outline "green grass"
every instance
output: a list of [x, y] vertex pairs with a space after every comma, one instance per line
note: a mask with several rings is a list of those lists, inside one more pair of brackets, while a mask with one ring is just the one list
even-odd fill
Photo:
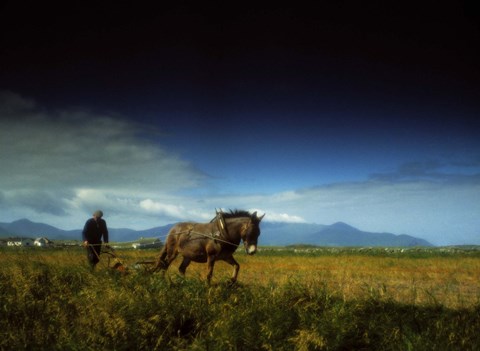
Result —
[[[467, 307], [451, 308], [433, 298], [427, 303], [413, 303], [396, 299], [374, 284], [366, 285], [362, 294], [348, 294], [331, 286], [325, 276], [303, 277], [292, 272], [288, 279], [265, 278], [265, 267], [273, 258], [257, 256], [253, 263], [245, 262], [246, 256], [239, 255], [242, 266], [239, 283], [228, 285], [229, 267], [219, 267], [218, 276], [209, 287], [204, 280], [205, 265], [199, 265], [184, 279], [177, 276], [173, 269], [165, 278], [160, 274], [153, 275], [138, 271], [124, 276], [101, 265], [93, 274], [88, 270], [83, 250], [1, 250], [0, 255], [0, 309], [0, 350], [299, 350], [475, 350], [480, 343], [480, 304], [474, 302]], [[125, 251], [118, 254], [130, 262], [157, 253]], [[336, 264], [356, 260], [356, 256], [345, 255], [334, 259]], [[412, 258], [404, 262], [397, 260], [387, 262], [386, 266], [412, 264]], [[298, 267], [310, 264], [311, 257], [297, 260]]]

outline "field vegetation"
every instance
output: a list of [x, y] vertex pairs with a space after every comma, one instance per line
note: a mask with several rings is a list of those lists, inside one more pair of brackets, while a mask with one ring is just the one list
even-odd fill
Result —
[[240, 252], [235, 255], [241, 266], [238, 284], [228, 284], [232, 268], [221, 261], [216, 265], [211, 286], [205, 283], [206, 264], [191, 264], [184, 279], [178, 276], [174, 264], [165, 275], [147, 273], [143, 267], [134, 263], [154, 259], [159, 250], [117, 249], [116, 253], [130, 274], [123, 274], [109, 267], [106, 254], [94, 272], [90, 272], [82, 247], [48, 249], [34, 248], [2, 248], [0, 254], [0, 350], [337, 350], [476, 350], [480, 344], [480, 251], [468, 248], [454, 250], [428, 249], [341, 249], [300, 247], [284, 248], [262, 248], [256, 256], [247, 256]]

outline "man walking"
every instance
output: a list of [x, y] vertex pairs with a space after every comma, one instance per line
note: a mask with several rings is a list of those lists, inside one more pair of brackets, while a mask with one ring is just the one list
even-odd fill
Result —
[[103, 214], [102, 210], [98, 210], [93, 213], [93, 217], [87, 220], [85, 224], [84, 228], [82, 232], [83, 244], [87, 251], [87, 258], [91, 268], [93, 270], [99, 261], [100, 253], [101, 253], [102, 237], [105, 244], [108, 244], [109, 240], [108, 235], [108, 231], [106, 222], [103, 218], [102, 220]]

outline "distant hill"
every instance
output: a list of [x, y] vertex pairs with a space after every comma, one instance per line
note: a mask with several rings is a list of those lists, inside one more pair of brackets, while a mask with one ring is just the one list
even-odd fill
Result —
[[[21, 236], [36, 238], [37, 237], [47, 237], [52, 240], [81, 240], [82, 229], [70, 230], [62, 230], [46, 224], [33, 222], [27, 219], [22, 219], [9, 223], [0, 223], [0, 237]], [[173, 225], [172, 223], [167, 225], [144, 230], [136, 230], [124, 228], [109, 228], [109, 233], [110, 241], [115, 242], [134, 241], [142, 237], [158, 237], [165, 236]]]
[[261, 225], [262, 233], [259, 240], [261, 245], [277, 245], [282, 246], [296, 244], [302, 244], [322, 246], [382, 246], [397, 247], [402, 246], [406, 247], [413, 246], [434, 246], [426, 240], [407, 235], [397, 235], [389, 233], [374, 233], [361, 231], [343, 222], [338, 222], [331, 225], [310, 224], [300, 223], [272, 223], [266, 222]]
[[[361, 231], [343, 222], [339, 222], [329, 225], [303, 223], [261, 222], [261, 235], [259, 239], [259, 244], [265, 246], [282, 246], [300, 244], [323, 246], [378, 246], [399, 247], [422, 246], [434, 246], [428, 241], [408, 235], [397, 235], [389, 233], [374, 233]], [[81, 229], [65, 231], [46, 224], [32, 222], [27, 219], [22, 219], [9, 223], [0, 223], [0, 237], [16, 236], [37, 237], [45, 236], [52, 240], [81, 239]], [[160, 238], [163, 242], [172, 224], [144, 230], [136, 230], [125, 228], [109, 228], [110, 241], [117, 242], [135, 241], [142, 237]]]
[[342, 222], [338, 222], [329, 226], [318, 232], [311, 234], [307, 239], [311, 242], [315, 242], [319, 245], [324, 246], [396, 246], [394, 247], [403, 246], [407, 247], [414, 246], [434, 246], [425, 240], [406, 235], [396, 235], [389, 233], [374, 233], [361, 231]]
[[9, 223], [0, 223], [0, 236], [14, 236], [37, 237], [48, 236], [49, 238], [60, 239], [69, 239], [68, 232], [54, 227], [46, 224], [33, 222], [27, 219], [22, 219]]
[[0, 228], [0, 237], [7, 237], [9, 236], [9, 232], [5, 229], [1, 227]]

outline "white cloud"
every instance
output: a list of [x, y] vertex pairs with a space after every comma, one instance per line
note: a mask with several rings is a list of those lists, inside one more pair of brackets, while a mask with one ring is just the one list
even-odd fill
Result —
[[265, 220], [275, 222], [299, 223], [305, 223], [306, 221], [305, 219], [299, 216], [295, 215], [291, 215], [287, 213], [282, 213], [270, 212], [259, 210], [258, 209], [258, 214], [260, 217], [263, 213], [264, 214], [266, 215]]
[[[181, 205], [175, 205], [171, 203], [165, 203], [158, 201], [154, 201], [150, 199], [147, 199], [140, 201], [140, 207], [148, 212], [161, 216], [170, 218], [178, 220], [210, 220], [213, 216], [213, 211], [205, 211], [201, 209], [192, 208], [192, 207], [187, 208]], [[184, 201], [185, 199], [178, 198], [177, 200]]]
[[115, 187], [119, 185], [133, 189], [156, 186], [176, 190], [195, 186], [205, 177], [186, 162], [171, 154], [146, 138], [142, 138], [148, 131], [133, 123], [117, 118], [79, 111], [38, 112], [34, 109], [23, 109], [19, 112], [7, 107], [2, 109], [0, 134], [2, 166], [7, 172], [2, 172], [0, 183], [4, 186], [15, 186], [21, 182], [35, 188], [54, 188], [58, 186], [95, 187]]
[[183, 206], [179, 206], [152, 201], [151, 199], [145, 199], [140, 202], [140, 207], [146, 210], [146, 211], [173, 217], [176, 218], [181, 218], [185, 210]]
[[0, 158], [2, 162], [2, 171], [0, 177], [1, 206], [13, 213], [17, 208], [19, 212], [69, 216], [80, 210], [87, 214], [97, 207], [111, 207], [123, 211], [121, 204], [138, 202], [150, 196], [159, 196], [197, 187], [206, 179], [206, 175], [182, 159], [161, 147], [157, 141], [162, 135], [116, 116], [102, 115], [79, 110], [45, 111], [38, 107], [31, 101], [11, 93], [2, 93], [0, 97]]

